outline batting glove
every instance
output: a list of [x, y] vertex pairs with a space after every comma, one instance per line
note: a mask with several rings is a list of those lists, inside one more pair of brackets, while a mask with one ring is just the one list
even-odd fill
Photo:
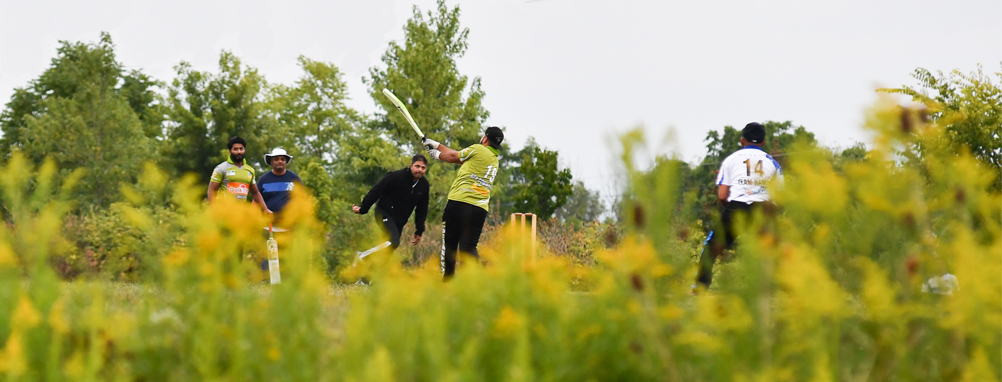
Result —
[[439, 159], [441, 153], [439, 150], [435, 149], [430, 149], [428, 150], [429, 156], [430, 156], [434, 159]]
[[440, 143], [434, 140], [426, 138], [422, 138], [422, 143], [427, 149], [431, 150], [438, 149]]

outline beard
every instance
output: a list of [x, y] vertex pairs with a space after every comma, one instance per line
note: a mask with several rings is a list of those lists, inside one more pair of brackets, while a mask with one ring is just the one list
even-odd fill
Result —
[[233, 162], [238, 163], [236, 162], [241, 162], [244, 158], [244, 154], [232, 154], [231, 152], [230, 156]]

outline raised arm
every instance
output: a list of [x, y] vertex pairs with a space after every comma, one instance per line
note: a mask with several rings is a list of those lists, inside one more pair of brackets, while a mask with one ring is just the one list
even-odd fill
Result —
[[428, 150], [430, 156], [434, 159], [438, 159], [449, 163], [462, 164], [463, 160], [460, 156], [460, 152], [449, 148], [438, 142], [427, 138], [424, 138], [422, 142]]
[[438, 149], [439, 153], [437, 159], [450, 163], [458, 164], [462, 164], [463, 162], [461, 159], [458, 151], [451, 149], [439, 143]]

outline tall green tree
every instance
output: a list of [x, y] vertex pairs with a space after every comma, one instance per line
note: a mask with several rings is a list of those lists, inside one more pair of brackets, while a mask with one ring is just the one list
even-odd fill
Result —
[[230, 52], [222, 52], [219, 61], [219, 73], [215, 74], [196, 71], [185, 61], [175, 67], [177, 75], [168, 88], [166, 103], [170, 120], [165, 131], [166, 139], [162, 148], [163, 162], [179, 173], [195, 172], [206, 183], [213, 167], [227, 158], [226, 143], [231, 136], [238, 135], [247, 141], [247, 161], [261, 168], [262, 156], [267, 149], [265, 134], [274, 124], [274, 118], [266, 118], [261, 115], [264, 93], [267, 89], [267, 83], [256, 69], [243, 65], [239, 59]]
[[1002, 71], [995, 73], [999, 80], [998, 84], [992, 82], [992, 77], [984, 73], [980, 67], [976, 71], [967, 75], [955, 70], [947, 75], [941, 72], [934, 74], [925, 68], [918, 68], [912, 75], [919, 83], [917, 87], [907, 86], [890, 89], [880, 89], [881, 92], [905, 94], [911, 97], [913, 101], [918, 102], [926, 106], [930, 119], [943, 125], [948, 132], [945, 137], [957, 152], [963, 147], [995, 172], [994, 189], [1002, 189], [1002, 86]]
[[490, 113], [481, 105], [485, 94], [481, 88], [479, 76], [471, 80], [457, 69], [457, 60], [464, 55], [468, 47], [468, 29], [460, 26], [460, 6], [450, 9], [443, 0], [439, 0], [435, 12], [429, 11], [426, 16], [415, 6], [411, 17], [404, 26], [405, 36], [403, 45], [391, 41], [381, 59], [387, 68], [371, 68], [366, 83], [373, 99], [386, 110], [391, 112], [377, 114], [376, 119], [382, 121], [380, 125], [393, 140], [409, 147], [421, 147], [405, 119], [381, 93], [382, 89], [389, 88], [407, 107], [409, 112], [425, 134], [447, 145], [465, 146], [477, 143], [482, 133], [482, 125]]
[[273, 87], [265, 107], [269, 116], [278, 116], [274, 127], [264, 132], [268, 146], [283, 146], [297, 157], [296, 166], [304, 166], [313, 161], [324, 168], [338, 187], [331, 192], [339, 198], [350, 199], [355, 195], [363, 193], [383, 176], [387, 170], [402, 166], [399, 146], [383, 138], [381, 129], [373, 127], [374, 122], [347, 106], [344, 102], [348, 99], [347, 86], [342, 73], [334, 64], [315, 61], [300, 56], [299, 62], [305, 74], [292, 86], [280, 85]]
[[604, 205], [598, 192], [589, 190], [580, 180], [573, 183], [571, 195], [567, 199], [565, 204], [556, 210], [556, 217], [566, 222], [585, 222], [596, 221], [606, 210]]
[[[371, 127], [380, 131], [388, 139], [402, 148], [405, 155], [423, 151], [418, 139], [403, 117], [381, 93], [384, 88], [390, 89], [406, 106], [418, 125], [427, 136], [443, 143], [451, 148], [460, 148], [477, 143], [483, 133], [483, 125], [490, 113], [481, 105], [485, 93], [481, 88], [479, 76], [472, 79], [460, 73], [456, 61], [464, 55], [468, 47], [468, 29], [460, 26], [460, 6], [449, 8], [443, 0], [438, 0], [435, 10], [424, 14], [415, 6], [411, 17], [404, 27], [405, 36], [403, 43], [391, 42], [381, 59], [385, 67], [371, 67], [368, 77], [363, 79], [373, 100], [388, 112], [376, 114]], [[455, 176], [457, 166], [434, 162], [429, 168], [427, 176], [431, 183], [432, 215], [436, 215], [444, 205], [448, 190]]]
[[558, 209], [565, 204], [573, 192], [572, 175], [569, 169], [560, 169], [558, 153], [539, 147], [531, 137], [528, 143], [516, 156], [521, 158], [520, 164], [513, 174], [511, 187], [513, 194], [512, 202], [516, 211], [533, 213], [543, 219], [550, 219]]
[[7, 154], [18, 149], [37, 164], [47, 157], [54, 158], [64, 174], [80, 167], [86, 170], [86, 175], [77, 188], [79, 204], [105, 206], [118, 198], [120, 184], [134, 181], [144, 162], [154, 158], [153, 138], [158, 138], [162, 119], [159, 115], [155, 92], [160, 84], [137, 70], [126, 74], [121, 63], [116, 60], [113, 43], [109, 34], [103, 32], [98, 43], [89, 43], [61, 41], [56, 56], [47, 70], [26, 87], [17, 89], [0, 117], [0, 128], [5, 132], [0, 147]]
[[346, 83], [343, 79], [343, 74], [335, 65], [316, 61], [300, 56], [299, 64], [305, 74], [292, 86], [279, 85], [272, 87], [267, 106], [268, 114], [277, 115], [278, 122], [281, 127], [271, 131], [265, 132], [269, 146], [282, 146], [288, 150], [318, 161], [327, 166], [331, 166], [339, 135], [352, 130], [361, 122], [358, 113], [346, 106], [345, 101], [348, 97]]

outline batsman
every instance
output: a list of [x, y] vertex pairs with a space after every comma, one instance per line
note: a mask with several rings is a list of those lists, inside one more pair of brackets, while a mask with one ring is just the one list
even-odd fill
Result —
[[441, 268], [446, 281], [454, 275], [457, 251], [464, 253], [479, 259], [477, 246], [486, 220], [493, 182], [497, 174], [499, 163], [498, 157], [504, 136], [500, 127], [492, 126], [487, 128], [479, 143], [470, 146], [458, 151], [449, 148], [431, 139], [422, 138], [422, 142], [428, 150], [431, 157], [442, 161], [461, 165], [456, 178], [452, 184], [443, 216], [443, 246], [441, 256]]

